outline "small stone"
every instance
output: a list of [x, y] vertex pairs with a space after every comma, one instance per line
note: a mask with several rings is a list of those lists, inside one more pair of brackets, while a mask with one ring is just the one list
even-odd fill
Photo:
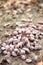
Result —
[[21, 49], [20, 53], [21, 55], [25, 54], [25, 51]]
[[21, 55], [21, 59], [24, 60], [26, 60], [26, 55]]
[[30, 30], [26, 30], [26, 34], [30, 34]]
[[18, 39], [21, 40], [21, 36], [19, 36]]
[[22, 36], [22, 41], [27, 42], [28, 42], [28, 38], [24, 36], [23, 38]]
[[22, 48], [23, 45], [19, 43], [17, 43], [19, 44], [15, 47]]
[[7, 37], [9, 37], [9, 33], [7, 32], [5, 32], [4, 36]]
[[27, 48], [23, 48], [23, 49], [26, 53], [30, 53], [30, 50]]
[[16, 36], [13, 36], [13, 39], [16, 39]]
[[43, 33], [40, 34], [43, 36]]
[[22, 28], [22, 32], [25, 32], [25, 28]]
[[9, 45], [6, 45], [5, 48], [7, 50], [10, 48]]
[[10, 38], [7, 42], [7, 44], [9, 44], [13, 42], [13, 38]]
[[18, 35], [18, 33], [19, 32], [15, 31], [11, 34], [14, 35]]
[[7, 23], [2, 26], [6, 27], [10, 25], [10, 24], [11, 23]]
[[17, 48], [19, 48], [19, 45], [14, 46]]
[[17, 39], [12, 40], [16, 43], [19, 43], [20, 40], [16, 38]]
[[23, 31], [19, 30], [18, 32], [21, 33]]
[[2, 52], [4, 49], [5, 51], [5, 47], [1, 47]]
[[29, 37], [29, 39], [32, 43], [34, 41], [34, 37]]
[[30, 34], [30, 37], [34, 37], [34, 35], [32, 34]]
[[14, 45], [10, 44], [10, 48], [14, 48]]
[[2, 54], [7, 55], [7, 51], [6, 50], [2, 52], [4, 53]]
[[39, 35], [39, 39], [42, 39], [42, 35]]
[[35, 39], [34, 42], [38, 43], [38, 39]]
[[31, 32], [33, 33], [31, 34], [36, 35], [36, 32], [34, 31]]
[[30, 46], [30, 50], [34, 50], [34, 47], [32, 46]]
[[35, 46], [35, 43], [37, 42], [32, 42], [31, 41], [30, 46]]
[[26, 45], [27, 48], [30, 48], [30, 43], [29, 41]]
[[30, 59], [26, 59], [26, 63], [32, 63], [32, 60]]
[[16, 54], [13, 50], [11, 55], [15, 57], [18, 55]]
[[11, 53], [13, 49], [15, 49], [10, 47], [9, 50]]
[[22, 22], [28, 22], [28, 20], [26, 19], [22, 19]]
[[34, 50], [41, 50], [42, 48], [40, 45], [39, 46], [35, 46]]
[[39, 39], [39, 35], [37, 33], [35, 37], [37, 39]]
[[13, 50], [16, 52], [18, 52], [18, 49], [16, 48]]
[[2, 43], [2, 46], [5, 47], [6, 45], [6, 43]]

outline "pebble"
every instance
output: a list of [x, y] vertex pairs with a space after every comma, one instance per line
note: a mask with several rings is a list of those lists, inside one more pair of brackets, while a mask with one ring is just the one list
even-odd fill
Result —
[[36, 42], [32, 42], [31, 41], [30, 46], [35, 46]]
[[17, 43], [20, 41], [20, 40], [16, 38], [17, 39], [12, 40]]
[[30, 48], [30, 43], [29, 41], [26, 45], [27, 48]]
[[26, 34], [30, 34], [30, 30], [26, 30]]
[[37, 39], [39, 39], [39, 35], [37, 33], [35, 37]]
[[32, 63], [32, 60], [30, 59], [26, 59], [26, 63]]
[[19, 34], [20, 33], [23, 31], [19, 30]]
[[14, 45], [10, 44], [10, 48], [14, 48]]
[[18, 48], [21, 46], [17, 45], [14, 47]]
[[18, 52], [18, 49], [16, 48], [13, 50], [16, 52]]
[[18, 39], [21, 40], [21, 36], [19, 36]]
[[7, 55], [7, 51], [6, 50], [2, 52], [4, 53], [2, 54]]
[[17, 56], [17, 55], [13, 50], [11, 54], [11, 55], [15, 57]]
[[20, 55], [26, 54], [24, 53], [26, 52], [22, 49], [21, 48]]
[[40, 34], [43, 36], [43, 33]]
[[7, 44], [9, 44], [13, 42], [13, 38], [10, 38], [7, 42]]
[[22, 28], [22, 32], [25, 32], [25, 28]]
[[29, 39], [31, 42], [35, 40], [33, 39], [35, 38], [31, 37]]
[[39, 39], [42, 39], [43, 36], [41, 35], [39, 35]]
[[2, 43], [2, 46], [5, 47], [6, 45], [6, 43]]
[[18, 35], [18, 32], [16, 31], [14, 31], [12, 35]]
[[5, 32], [4, 36], [7, 37], [9, 37], [9, 33], [7, 32]]
[[23, 38], [22, 36], [22, 41], [27, 42], [28, 42], [28, 38], [24, 36]]
[[9, 48], [9, 45], [6, 45], [5, 48], [7, 50], [9, 50], [10, 46]]
[[24, 60], [26, 60], [26, 55], [21, 55], [21, 59]]
[[5, 49], [5, 47], [1, 47], [1, 50], [4, 51]]
[[30, 46], [30, 50], [34, 50], [34, 47], [32, 46]]
[[30, 50], [27, 48], [23, 48], [23, 49], [26, 53], [30, 53]]
[[18, 43], [18, 44], [21, 49], [22, 47], [23, 46], [21, 42]]
[[9, 50], [11, 53], [13, 49], [15, 49], [10, 47]]
[[7, 23], [3, 25], [4, 28], [10, 26], [10, 23]]
[[34, 50], [41, 50], [42, 48], [40, 44], [39, 46], [35, 46]]

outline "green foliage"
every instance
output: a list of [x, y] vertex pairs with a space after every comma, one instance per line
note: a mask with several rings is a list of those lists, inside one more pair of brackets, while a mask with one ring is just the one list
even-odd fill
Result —
[[4, 19], [6, 22], [12, 21], [12, 17], [8, 16], [5, 16]]
[[17, 27], [18, 26], [22, 25], [22, 22], [16, 22]]

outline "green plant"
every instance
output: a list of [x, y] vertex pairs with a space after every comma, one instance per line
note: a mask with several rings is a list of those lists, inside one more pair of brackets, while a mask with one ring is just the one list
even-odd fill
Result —
[[3, 19], [8, 22], [11, 21], [12, 21], [12, 17], [8, 16], [7, 16]]

